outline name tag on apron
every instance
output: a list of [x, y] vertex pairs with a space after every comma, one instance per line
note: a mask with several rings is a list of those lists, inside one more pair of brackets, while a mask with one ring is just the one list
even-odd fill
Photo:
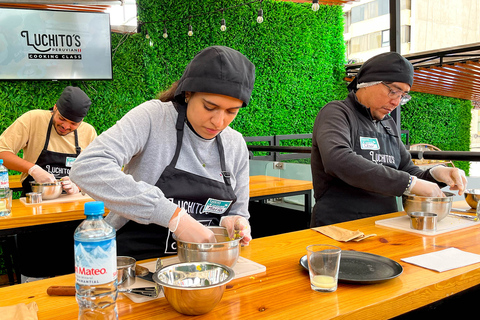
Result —
[[377, 138], [364, 137], [360, 137], [360, 145], [362, 150], [379, 150], [380, 148]]
[[66, 159], [65, 166], [68, 167], [72, 167], [73, 163], [75, 162], [76, 158], [72, 157], [66, 157]]
[[202, 212], [202, 213], [206, 213], [221, 214], [225, 213], [229, 207], [231, 205], [232, 201], [225, 201], [209, 198], [206, 203]]

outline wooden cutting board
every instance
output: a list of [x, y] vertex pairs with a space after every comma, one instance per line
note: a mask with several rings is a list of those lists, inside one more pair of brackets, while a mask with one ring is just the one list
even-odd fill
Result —
[[62, 194], [57, 198], [56, 199], [44, 200], [40, 203], [27, 203], [26, 201], [26, 197], [21, 197], [20, 200], [24, 205], [28, 206], [32, 206], [44, 204], [50, 204], [59, 203], [72, 202], [86, 200], [93, 200], [88, 194], [82, 195], [81, 193], [77, 193], [72, 195]]
[[[235, 272], [235, 276], [234, 280], [250, 276], [258, 275], [262, 274], [266, 272], [266, 267], [262, 265], [240, 256], [236, 264], [233, 268]], [[141, 296], [136, 294], [132, 294], [124, 293], [129, 299], [136, 303], [140, 303], [161, 298], [165, 297], [162, 291], [157, 298], [153, 298]], [[129, 288], [150, 287], [155, 285], [151, 282], [137, 277], [135, 283]], [[180, 262], [177, 255], [169, 258], [162, 259], [163, 265], [166, 266], [176, 263]], [[155, 270], [156, 261], [152, 261], [146, 263], [138, 264], [147, 268], [152, 272], [156, 271]]]
[[430, 236], [434, 236], [440, 234], [473, 226], [479, 225], [480, 223], [479, 221], [472, 221], [464, 219], [448, 216], [443, 219], [437, 223], [437, 229], [434, 231], [428, 231], [418, 230], [411, 228], [410, 219], [407, 215], [398, 217], [375, 221], [376, 226], [383, 226], [410, 232]]

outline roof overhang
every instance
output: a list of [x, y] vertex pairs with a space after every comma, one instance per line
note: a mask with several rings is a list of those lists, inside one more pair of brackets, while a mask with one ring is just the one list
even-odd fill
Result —
[[30, 1], [12, 0], [0, 0], [0, 7], [7, 8], [39, 9], [50, 10], [84, 11], [93, 12], [105, 12], [110, 6], [119, 5], [123, 5], [123, 0], [103, 0], [99, 1], [83, 0], [68, 1], [62, 0], [34, 0]]
[[[404, 55], [414, 66], [414, 83], [410, 91], [420, 92], [451, 97], [474, 101], [477, 106], [480, 102], [480, 42], [472, 44], [459, 46]], [[345, 80], [350, 81], [354, 78], [363, 63], [346, 65], [346, 76]]]

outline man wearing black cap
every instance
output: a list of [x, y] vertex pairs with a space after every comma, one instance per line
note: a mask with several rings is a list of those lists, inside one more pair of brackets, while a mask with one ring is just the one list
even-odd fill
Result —
[[[0, 137], [0, 158], [4, 159], [4, 163], [7, 168], [22, 172], [22, 183], [24, 194], [31, 191], [30, 181], [45, 183], [61, 178], [63, 189], [69, 194], [77, 193], [79, 189], [68, 177], [72, 164], [80, 153], [97, 135], [95, 129], [89, 124], [83, 122], [83, 118], [87, 115], [91, 102], [87, 95], [78, 87], [66, 87], [57, 102], [51, 110], [32, 110], [25, 113], [6, 129]], [[78, 222], [74, 223], [59, 223], [47, 230], [32, 231], [25, 234], [17, 235], [18, 259], [22, 276], [22, 282], [26, 282], [41, 278], [74, 272], [73, 249], [72, 236]], [[19, 150], [23, 150], [23, 159], [17, 156]]]
[[[22, 172], [21, 178], [24, 194], [31, 191], [30, 180], [42, 183], [52, 182], [62, 177], [62, 184], [65, 191], [70, 194], [78, 192], [78, 188], [68, 178], [71, 165], [80, 153], [97, 135], [95, 129], [90, 125], [83, 122], [83, 118], [87, 115], [91, 102], [87, 95], [78, 87], [67, 86], [51, 111], [45, 110], [32, 110], [24, 114], [5, 130], [0, 137], [0, 158], [4, 160], [5, 166], [10, 169]], [[19, 150], [23, 150], [23, 159], [17, 156]]]
[[329, 103], [321, 109], [316, 119], [313, 131], [311, 163], [315, 198], [316, 202], [312, 214], [311, 227], [331, 224], [398, 211], [396, 197], [407, 191], [417, 195], [440, 197], [444, 195], [440, 188], [446, 185], [462, 194], [466, 187], [465, 173], [461, 169], [438, 166], [425, 171], [414, 165], [408, 152], [402, 142], [395, 122], [389, 114], [399, 105], [407, 103], [411, 98], [408, 94], [413, 83], [413, 67], [410, 62], [397, 53], [389, 52], [375, 56], [364, 63], [355, 79], [349, 86], [350, 93], [346, 99]]

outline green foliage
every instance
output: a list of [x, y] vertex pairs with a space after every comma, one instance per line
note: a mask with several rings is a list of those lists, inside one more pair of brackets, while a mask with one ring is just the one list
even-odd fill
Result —
[[[69, 85], [80, 86], [92, 100], [93, 104], [85, 121], [93, 125], [99, 134], [106, 130], [131, 109], [143, 102], [154, 98], [157, 93], [166, 89], [175, 81], [179, 79], [186, 65], [199, 50], [211, 45], [226, 45], [238, 50], [246, 55], [256, 66], [256, 82], [249, 106], [242, 109], [231, 126], [246, 136], [261, 136], [285, 134], [311, 133], [316, 115], [321, 107], [330, 101], [344, 98], [347, 93], [344, 77], [345, 49], [343, 37], [343, 7], [322, 5], [317, 13], [311, 10], [311, 3], [298, 3], [268, 0], [241, 5], [247, 1], [237, 0], [205, 0], [201, 1], [155, 0], [138, 0], [138, 13], [142, 26], [142, 34], [112, 34], [113, 81], [0, 81], [0, 133], [23, 113], [32, 109], [49, 109], [53, 106], [64, 88]], [[461, 100], [414, 93], [414, 99], [402, 108], [402, 127], [410, 131], [411, 143], [426, 142], [439, 146], [442, 150], [468, 150], [469, 140], [470, 103]], [[282, 145], [310, 146], [310, 139], [285, 142]], [[255, 21], [260, 8], [264, 9], [264, 22], [260, 24]], [[220, 21], [223, 17], [226, 21], [227, 32], [220, 31]], [[190, 38], [187, 33], [189, 23], [193, 26], [194, 35]], [[162, 37], [164, 26], [168, 32], [168, 39]], [[152, 45], [145, 37], [146, 31], [151, 36]], [[233, 7], [222, 12], [218, 9]]]
[[[401, 122], [403, 130], [409, 130], [410, 138], [410, 144], [423, 143], [427, 143], [435, 146], [445, 151], [470, 151], [470, 134], [471, 112], [472, 106], [471, 101], [422, 93], [412, 92], [412, 100], [401, 108]], [[463, 161], [455, 161], [455, 166], [465, 170], [468, 175], [469, 162]]]

